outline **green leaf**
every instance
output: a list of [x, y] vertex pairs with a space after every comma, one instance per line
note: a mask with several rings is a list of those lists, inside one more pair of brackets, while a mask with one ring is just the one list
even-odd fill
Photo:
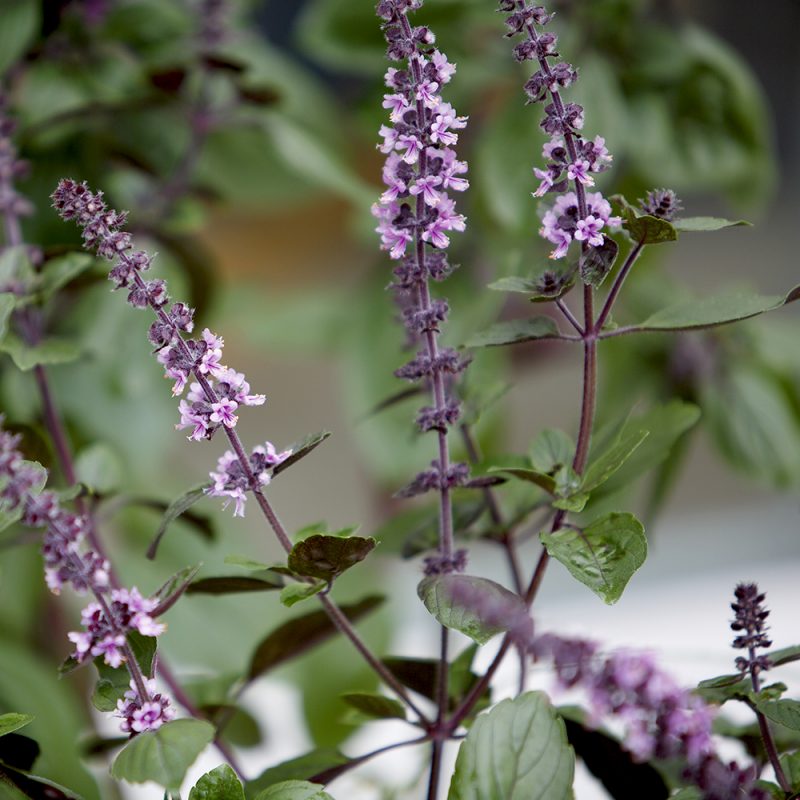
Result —
[[287, 449], [291, 450], [291, 454], [272, 469], [273, 475], [278, 475], [292, 465], [306, 456], [325, 440], [331, 436], [330, 431], [323, 431], [307, 436], [303, 440], [294, 443]]
[[[291, 619], [274, 630], [258, 645], [251, 659], [247, 678], [251, 681], [279, 665], [298, 656], [321, 643], [337, 633], [337, 629], [323, 610], [318, 610], [305, 615]], [[354, 604], [341, 606], [340, 609], [350, 621], [354, 622], [366, 615], [383, 603], [384, 598], [380, 596], [369, 596]]]
[[41, 4], [33, 0], [5, 0], [2, 11], [2, 17], [3, 23], [0, 27], [0, 78], [17, 62], [20, 61], [28, 49], [33, 43], [39, 31], [41, 23]]
[[629, 234], [634, 242], [642, 244], [656, 244], [678, 240], [678, 234], [675, 228], [669, 221], [650, 215], [642, 215], [631, 206], [627, 202], [622, 196], [618, 195], [613, 198], [622, 205], [623, 226]]
[[29, 724], [35, 718], [31, 715], [11, 712], [0, 715], [0, 737], [13, 732]]
[[202, 776], [191, 790], [189, 796], [189, 800], [244, 800], [245, 796], [242, 784], [231, 767], [227, 764], [223, 764]]
[[341, 696], [343, 701], [367, 716], [379, 719], [406, 719], [405, 709], [402, 703], [395, 699], [376, 693], [356, 692], [358, 693], [346, 693]]
[[773, 667], [780, 666], [784, 664], [800, 660], [800, 645], [791, 646], [770, 652], [766, 654]]
[[94, 259], [86, 253], [73, 252], [62, 256], [48, 260], [45, 264], [40, 274], [39, 293], [45, 301], [50, 299], [54, 294], [85, 271], [94, 263]]
[[556, 429], [545, 429], [538, 434], [531, 446], [529, 454], [532, 466], [537, 472], [552, 474], [560, 468], [571, 464], [575, 453], [575, 444], [572, 438], [563, 431]]
[[720, 705], [732, 699], [743, 700], [747, 698], [751, 688], [750, 682], [739, 673], [719, 676], [701, 681], [693, 692], [706, 702]]
[[182, 494], [174, 500], [167, 506], [155, 535], [147, 551], [147, 557], [151, 560], [155, 558], [158, 547], [170, 524], [200, 500], [206, 497], [205, 489], [209, 487], [208, 482], [193, 487]]
[[541, 533], [540, 537], [549, 554], [566, 566], [570, 573], [609, 604], [615, 603], [621, 596], [628, 582], [634, 573], [644, 562], [647, 552], [647, 542], [642, 524], [630, 513], [611, 513], [595, 521], [582, 530], [565, 527], [551, 533]]
[[202, 578], [191, 583], [186, 590], [186, 594], [210, 594], [214, 595], [252, 592], [257, 591], [270, 591], [280, 589], [284, 586], [284, 581], [282, 576], [267, 569], [262, 569], [259, 576], [223, 576]]
[[675, 794], [670, 796], [670, 800], [702, 800], [703, 796], [701, 792], [696, 787], [688, 787], [682, 789]]
[[[103, 657], [99, 656], [93, 660], [99, 676], [92, 698], [92, 702], [99, 711], [108, 712], [115, 710], [117, 702], [130, 687], [130, 674], [125, 666], [114, 668], [106, 664]], [[137, 662], [146, 676], [152, 675], [153, 663], [157, 647], [157, 638], [144, 636], [136, 631], [130, 631], [126, 637]]]
[[785, 295], [760, 295], [742, 292], [724, 294], [697, 300], [686, 300], [657, 311], [643, 322], [633, 326], [638, 331], [665, 331], [690, 330], [708, 328], [750, 318], [781, 307], [800, 298], [800, 287], [795, 287]]
[[0, 351], [4, 352], [10, 356], [18, 368], [23, 371], [28, 371], [39, 365], [48, 365], [69, 363], [78, 359], [82, 353], [81, 345], [73, 341], [53, 337], [46, 339], [35, 345], [27, 345], [18, 336], [8, 332], [0, 342]]
[[745, 364], [733, 363], [726, 372], [704, 386], [702, 398], [705, 423], [714, 441], [724, 457], [736, 468], [759, 479], [780, 487], [793, 485], [800, 475], [800, 430], [795, 409], [782, 382], [771, 372]]
[[[700, 409], [695, 405], [678, 400], [673, 400], [666, 404], [655, 406], [646, 412], [625, 421], [616, 435], [617, 439], [624, 439], [631, 431], [649, 431], [648, 435], [635, 449], [624, 463], [603, 485], [603, 493], [610, 493], [633, 483], [667, 458], [680, 437], [695, 425], [700, 417]], [[601, 450], [609, 445], [603, 443], [603, 430], [596, 436]], [[595, 458], [593, 450], [589, 459]]]
[[478, 716], [460, 747], [448, 795], [448, 800], [567, 800], [571, 799], [575, 760], [574, 753], [567, 741], [564, 722], [554, 711], [544, 693], [531, 692], [501, 702], [488, 712]]
[[17, 297], [10, 293], [0, 293], [0, 339], [5, 336], [8, 329], [8, 322], [12, 312], [17, 304]]
[[460, 574], [445, 574], [423, 578], [418, 586], [417, 593], [429, 612], [445, 627], [460, 631], [479, 644], [484, 644], [497, 634], [519, 626], [528, 616], [527, 610], [520, 597], [494, 581], [478, 577]]
[[326, 588], [327, 584], [323, 581], [319, 581], [312, 583], [294, 583], [287, 585], [281, 590], [280, 597], [280, 602], [287, 607], [291, 607], [297, 603], [310, 598], [314, 596]]
[[266, 563], [254, 560], [248, 557], [237, 554], [230, 554], [224, 558], [224, 563], [252, 571], [266, 571], [270, 569], [270, 565]]
[[556, 480], [554, 476], [532, 469], [517, 467], [507, 467], [497, 466], [489, 468], [489, 473], [499, 472], [508, 474], [514, 477], [534, 484], [542, 488], [549, 493], [555, 495], [557, 490]]
[[773, 721], [788, 728], [796, 731], [800, 731], [800, 701], [794, 700], [766, 700], [756, 697], [755, 703], [757, 710]]
[[294, 572], [300, 575], [313, 577], [330, 582], [348, 569], [366, 558], [376, 545], [376, 539], [351, 536], [344, 538], [333, 535], [314, 534], [295, 544], [288, 557], [288, 566]]
[[260, 793], [256, 796], [255, 800], [333, 800], [330, 795], [325, 792], [323, 786], [305, 781], [301, 781], [292, 780], [276, 784]]
[[113, 762], [110, 772], [113, 778], [131, 783], [141, 783], [152, 781], [171, 791], [177, 792], [189, 768], [214, 737], [214, 727], [210, 723], [194, 719], [181, 719], [166, 723], [157, 730], [139, 734], [126, 745]]
[[329, 747], [321, 747], [300, 756], [269, 768], [256, 778], [246, 783], [245, 790], [247, 798], [252, 798], [266, 788], [283, 781], [312, 779], [322, 781], [319, 775], [334, 773], [338, 769], [351, 763], [351, 759], [347, 758], [337, 749]]
[[24, 800], [30, 798], [52, 800], [83, 800], [83, 798], [69, 789], [48, 779], [32, 775], [26, 771], [13, 768], [9, 765], [0, 763], [0, 799], [5, 800]]
[[612, 268], [617, 258], [619, 251], [619, 247], [615, 240], [606, 235], [601, 246], [589, 246], [586, 251], [581, 254], [579, 261], [579, 271], [583, 283], [596, 288], [600, 286]]
[[627, 460], [649, 435], [648, 430], [636, 430], [634, 431], [623, 431], [619, 438], [606, 450], [592, 459], [586, 469], [580, 487], [582, 492], [591, 492], [611, 477]]
[[157, 607], [151, 612], [152, 617], [157, 617], [167, 612], [189, 588], [194, 578], [201, 568], [202, 564], [185, 567], [173, 574], [152, 596], [158, 603]]
[[488, 347], [514, 344], [541, 339], [549, 339], [558, 338], [562, 336], [555, 322], [551, 317], [541, 315], [524, 320], [513, 320], [494, 324], [486, 330], [472, 335], [465, 343], [465, 347]]
[[751, 223], [744, 220], [733, 221], [722, 218], [700, 216], [696, 217], [677, 219], [672, 221], [673, 226], [679, 231], [694, 232], [700, 232], [715, 231], [730, 227], [743, 226], [751, 226]]
[[120, 458], [113, 448], [107, 444], [99, 442], [81, 450], [75, 460], [75, 468], [78, 480], [94, 492], [100, 494], [109, 494], [119, 487], [123, 477], [123, 466]]

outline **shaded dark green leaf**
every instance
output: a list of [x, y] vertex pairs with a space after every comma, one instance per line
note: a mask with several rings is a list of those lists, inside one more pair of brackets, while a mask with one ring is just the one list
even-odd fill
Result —
[[669, 796], [669, 790], [662, 776], [651, 764], [636, 762], [628, 751], [624, 749], [619, 741], [600, 730], [585, 727], [581, 723], [562, 714], [565, 724], [568, 739], [578, 757], [583, 761], [587, 768], [600, 782], [614, 800], [666, 800]]
[[667, 220], [647, 214], [641, 214], [626, 202], [624, 197], [617, 195], [613, 199], [618, 201], [622, 206], [623, 226], [634, 242], [642, 244], [656, 244], [678, 240], [678, 234], [674, 226]]
[[[211, 484], [205, 483], [191, 488], [172, 501], [166, 508], [154, 538], [147, 551], [147, 557], [152, 560], [156, 557], [158, 547], [162, 539], [171, 523], [186, 512], [193, 505], [206, 496], [205, 491]], [[210, 528], [205, 531], [206, 536]]]
[[647, 542], [642, 524], [630, 513], [611, 513], [595, 521], [583, 530], [565, 527], [551, 533], [541, 533], [540, 537], [550, 556], [561, 562], [575, 578], [588, 587], [607, 603], [615, 603], [621, 596], [628, 582], [634, 573], [644, 562], [647, 552]]
[[343, 701], [365, 715], [379, 719], [406, 719], [405, 708], [402, 703], [395, 699], [376, 693], [357, 692], [342, 695]]
[[244, 800], [245, 796], [243, 787], [236, 774], [229, 765], [223, 764], [202, 776], [191, 790], [189, 796], [189, 800]]
[[343, 538], [336, 536], [315, 534], [295, 544], [288, 557], [288, 566], [295, 573], [320, 579], [329, 582], [348, 569], [366, 558], [376, 545], [376, 539], [353, 536]]
[[214, 595], [278, 590], [284, 586], [283, 576], [269, 570], [261, 570], [259, 576], [222, 576], [202, 578], [191, 583], [186, 590], [186, 594], [210, 594]]
[[[26, 772], [12, 768], [8, 765], [0, 764], [0, 792], [2, 792], [3, 800], [8, 796], [8, 800], [18, 800], [18, 798], [28, 798], [32, 800], [83, 800], [80, 796], [67, 788], [45, 778], [31, 775]], [[8, 786], [12, 786], [19, 792], [9, 791]]]
[[[324, 611], [318, 610], [290, 620], [270, 633], [257, 647], [251, 659], [248, 671], [248, 677], [251, 681], [270, 670], [318, 645], [337, 633], [337, 629]], [[381, 605], [385, 599], [380, 596], [370, 596], [356, 603], [339, 608], [351, 622], [355, 622]]]
[[480, 644], [484, 644], [497, 634], [519, 626], [527, 616], [527, 610], [521, 598], [496, 582], [479, 577], [453, 573], [426, 577], [418, 585], [418, 595], [430, 613], [444, 626], [459, 631]]
[[94, 262], [93, 258], [86, 253], [72, 252], [62, 256], [50, 259], [45, 264], [40, 274], [39, 293], [44, 300], [48, 300], [57, 292], [88, 269]]
[[531, 692], [505, 700], [477, 718], [460, 747], [448, 795], [448, 800], [566, 800], [571, 797], [575, 762], [574, 752], [568, 744], [564, 722], [555, 712], [544, 693]]
[[30, 771], [41, 751], [38, 742], [27, 736], [16, 733], [7, 733], [0, 738], [0, 762], [10, 767], [24, 771]]
[[589, 247], [586, 251], [581, 254], [579, 262], [579, 270], [583, 283], [596, 288], [600, 286], [612, 268], [617, 258], [619, 251], [619, 245], [609, 236], [604, 236], [602, 245]]
[[555, 322], [551, 317], [540, 315], [529, 319], [521, 320], [513, 320], [494, 324], [486, 330], [472, 335], [465, 343], [465, 347], [490, 347], [521, 343], [541, 339], [551, 339], [564, 338]]
[[327, 430], [307, 436], [299, 442], [294, 443], [290, 446], [291, 454], [277, 465], [273, 469], [273, 475], [277, 475], [284, 471], [289, 467], [306, 456], [316, 448], [316, 447], [332, 435]]
[[189, 768], [214, 737], [214, 727], [209, 722], [193, 719], [181, 719], [168, 722], [157, 730], [143, 733], [133, 738], [117, 756], [111, 767], [111, 775], [117, 780], [124, 780], [130, 783], [141, 783], [152, 781], [171, 791], [178, 791]]

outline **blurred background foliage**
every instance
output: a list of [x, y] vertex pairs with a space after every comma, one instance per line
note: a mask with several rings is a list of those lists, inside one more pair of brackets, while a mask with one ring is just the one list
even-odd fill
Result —
[[[284, 445], [309, 431], [292, 427], [291, 407], [337, 410], [316, 425], [352, 424], [360, 462], [344, 477], [359, 490], [335, 506], [299, 466], [291, 478], [320, 501], [304, 511], [337, 524], [385, 523], [396, 506], [389, 495], [431, 457], [412, 427], [416, 397], [401, 398], [392, 370], [403, 362], [402, 337], [388, 293], [389, 260], [378, 253], [369, 208], [379, 190], [380, 158], [374, 146], [382, 119], [384, 47], [371, 2], [347, 0], [244, 0], [233, 2], [219, 42], [200, 44], [198, 4], [188, 0], [6, 0], [0, 7], [0, 71], [29, 175], [17, 185], [37, 209], [24, 223], [25, 240], [50, 259], [79, 244], [75, 233], [50, 212], [48, 195], [64, 175], [104, 188], [111, 206], [127, 208], [140, 245], [158, 251], [157, 270], [170, 281], [173, 297], [191, 299], [201, 321], [219, 330], [259, 391], [263, 383], [290, 430], [245, 420], [248, 441], [268, 437]], [[674, 188], [692, 211], [731, 211], [762, 219], [771, 237], [790, 216], [791, 167], [774, 134], [774, 110], [789, 118], [791, 104], [770, 103], [747, 58], [708, 26], [731, 5], [629, 0], [554, 0], [562, 51], [581, 69], [581, 80], [570, 97], [586, 106], [587, 135], [603, 134], [616, 161], [599, 188], [635, 199], [654, 186]], [[204, 448], [201, 464], [173, 428], [177, 413], [147, 347], [148, 321], [109, 293], [102, 264], [80, 271], [43, 307], [48, 333], [76, 343], [75, 354], [50, 358], [55, 395], [78, 455], [80, 477], [94, 491], [106, 538], [125, 579], [151, 592], [178, 567], [202, 561], [219, 574], [225, 554], [261, 549], [260, 535], [203, 506], [217, 537], [210, 543], [179, 522], [153, 564], [143, 558], [159, 517], [140, 500], [164, 502], [205, 477], [219, 448]], [[447, 98], [471, 120], [458, 149], [470, 165], [471, 191], [464, 197], [469, 231], [455, 244], [454, 260], [463, 265], [446, 289], [454, 313], [446, 337], [456, 345], [497, 318], [524, 315], [526, 304], [484, 287], [502, 275], [537, 276], [546, 266], [546, 249], [536, 235], [539, 205], [530, 195], [543, 141], [536, 112], [524, 105], [525, 71], [513, 62], [497, 16], [487, 0], [427, 0], [422, 16], [459, 70]], [[771, 487], [794, 488], [800, 480], [800, 361], [795, 320], [782, 317], [704, 333], [619, 339], [602, 346], [601, 420], [615, 420], [632, 406], [677, 398], [697, 403], [720, 461]], [[67, 651], [62, 633], [76, 623], [72, 600], [45, 595], [38, 553], [11, 527], [0, 539], [0, 708], [37, 714], [29, 730], [43, 748], [37, 771], [93, 799], [101, 795], [79, 758], [75, 731], [90, 729], [83, 673], [57, 681], [55, 666]], [[281, 620], [277, 604], [243, 597], [184, 599], [172, 612], [164, 649], [184, 673], [240, 675], [256, 641]], [[503, 392], [560, 360], [575, 365], [563, 344], [476, 353], [466, 389], [485, 456], [524, 451], [540, 424], [534, 415], [519, 432], [510, 425]], [[302, 687], [311, 740], [335, 746], [351, 734], [338, 693], [372, 688], [368, 674], [354, 670], [344, 642], [331, 642], [280, 675]], [[635, 320], [672, 300], [710, 289], [660, 252], [648, 254], [632, 279], [619, 316]], [[26, 437], [31, 456], [54, 468], [32, 376], [4, 355], [0, 361], [0, 407]], [[417, 553], [425, 539], [425, 507], [382, 529], [383, 552]], [[785, 1], [739, 38], [751, 56], [759, 53], [760, 25], [773, 31], [776, 53], [797, 19], [797, 6]], [[690, 434], [648, 487], [643, 503], [657, 511], [691, 447]], [[366, 567], [356, 580], [346, 577], [337, 591], [346, 600], [386, 582], [386, 575]], [[730, 271], [771, 292], [787, 288], [764, 262]], [[381, 651], [390, 644], [388, 626], [375, 617], [366, 623], [366, 634]], [[570, 420], [577, 414], [576, 389], [558, 400]], [[326, 470], [337, 471], [336, 444], [327, 452]], [[519, 505], [518, 486], [508, 486], [506, 504]], [[759, 62], [764, 81], [781, 71]], [[271, 735], [250, 729], [248, 745]], [[214, 636], [197, 637], [200, 619]]]

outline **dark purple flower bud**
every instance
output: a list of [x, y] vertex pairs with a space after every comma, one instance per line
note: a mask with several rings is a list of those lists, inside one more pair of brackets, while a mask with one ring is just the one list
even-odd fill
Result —
[[438, 462], [433, 461], [430, 469], [418, 473], [412, 481], [408, 485], [396, 492], [394, 496], [400, 498], [408, 498], [426, 493], [430, 491], [439, 491], [441, 487], [440, 470]]
[[135, 285], [130, 290], [127, 299], [128, 303], [135, 308], [144, 308], [148, 307], [148, 296], [146, 288], [147, 287]]
[[677, 212], [681, 211], [683, 207], [679, 199], [674, 191], [666, 189], [648, 191], [646, 198], [640, 201], [640, 208], [644, 213], [667, 220], [672, 220]]
[[440, 554], [426, 557], [423, 562], [424, 565], [423, 570], [426, 576], [449, 574], [453, 572], [465, 572], [468, 561], [468, 555], [466, 549], [457, 549], [450, 558]]
[[[541, 102], [546, 98], [548, 89], [548, 82], [543, 72], [538, 71], [531, 76], [524, 86], [524, 90], [528, 97], [530, 102]], [[554, 114], [556, 110], [554, 106], [548, 106], [548, 109], [552, 108]], [[548, 115], [551, 113], [548, 111]]]
[[412, 381], [418, 380], [429, 375], [431, 371], [431, 360], [426, 352], [420, 351], [415, 358], [395, 371], [394, 375], [399, 378]]
[[753, 583], [748, 584], [742, 583], [735, 588], [735, 602], [731, 604], [735, 617], [731, 624], [731, 629], [739, 634], [733, 641], [733, 648], [748, 650], [748, 656], [736, 658], [736, 666], [743, 673], [748, 672], [755, 675], [771, 666], [767, 657], [758, 655], [755, 651], [760, 648], [769, 648], [772, 643], [767, 634], [768, 628], [766, 621], [770, 612], [764, 606], [765, 594], [759, 592], [757, 585]]
[[552, 33], [543, 33], [538, 38], [536, 43], [537, 47], [537, 54], [539, 58], [557, 57], [558, 53], [556, 49], [558, 42], [558, 36]]
[[437, 408], [430, 406], [426, 406], [420, 409], [417, 418], [417, 424], [423, 432], [434, 430], [445, 432], [448, 428], [456, 423], [460, 417], [461, 413], [461, 407], [457, 400], [450, 397], [443, 408]]
[[529, 39], [525, 39], [515, 45], [512, 51], [514, 59], [520, 63], [530, 60], [534, 60], [538, 58], [538, 53], [537, 44]]
[[194, 310], [182, 302], [175, 302], [172, 306], [169, 312], [169, 317], [171, 322], [178, 330], [186, 332], [191, 332], [194, 326], [193, 318], [194, 316]]
[[439, 282], [443, 281], [452, 274], [456, 267], [451, 265], [448, 260], [446, 252], [440, 250], [435, 251], [427, 251], [425, 258], [425, 264], [429, 277], [433, 280]]
[[145, 283], [147, 300], [151, 307], [155, 309], [161, 308], [167, 303], [169, 299], [166, 288], [166, 282], [162, 279], [156, 279]]
[[406, 326], [409, 331], [413, 333], [422, 333], [430, 331], [438, 330], [439, 324], [446, 321], [449, 309], [447, 301], [438, 299], [431, 302], [430, 308], [424, 309], [418, 309], [414, 307], [406, 309], [403, 314]]

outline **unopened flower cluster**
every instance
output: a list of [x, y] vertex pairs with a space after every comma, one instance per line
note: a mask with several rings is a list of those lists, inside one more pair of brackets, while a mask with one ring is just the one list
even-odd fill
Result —
[[[601, 247], [607, 231], [617, 229], [621, 224], [621, 218], [612, 215], [611, 206], [599, 192], [587, 192], [595, 183], [594, 175], [609, 169], [612, 158], [601, 135], [590, 140], [583, 137], [584, 111], [580, 105], [562, 100], [560, 92], [578, 80], [578, 70], [567, 62], [558, 60], [558, 38], [555, 34], [536, 30], [547, 25], [552, 17], [543, 6], [529, 4], [523, 0], [500, 0], [500, 10], [508, 14], [506, 21], [509, 37], [520, 36], [522, 40], [514, 47], [514, 56], [518, 62], [535, 61], [539, 67], [524, 86], [529, 102], [545, 103], [545, 116], [540, 126], [551, 138], [543, 147], [544, 169], [535, 168], [534, 173], [540, 182], [533, 196], [540, 197], [551, 192], [561, 193], [552, 208], [544, 213], [540, 234], [555, 246], [551, 258], [563, 258], [574, 240], [586, 247]], [[571, 183], [575, 190], [567, 191]]]
[[[127, 215], [108, 208], [101, 192], [94, 193], [83, 183], [62, 179], [53, 195], [53, 204], [63, 219], [76, 221], [81, 228], [85, 247], [114, 263], [109, 275], [115, 289], [128, 289], [128, 303], [137, 308], [150, 307], [157, 315], [149, 330], [149, 339], [168, 379], [174, 381], [172, 392], [176, 396], [186, 394], [179, 402], [180, 421], [176, 427], [189, 430], [188, 438], [195, 441], [209, 439], [221, 428], [230, 430], [237, 425], [239, 407], [262, 405], [265, 401], [264, 394], [253, 394], [244, 375], [222, 364], [223, 339], [205, 328], [198, 338], [185, 338], [194, 328], [194, 310], [181, 302], [170, 303], [165, 281], [161, 279], [144, 280], [141, 273], [149, 269], [153, 258], [145, 251], [133, 249], [130, 234], [123, 230]], [[227, 453], [220, 460], [209, 494], [235, 500], [235, 515], [244, 515], [244, 491], [253, 487], [241, 464], [235, 467], [233, 454]], [[269, 459], [275, 457], [274, 449], [268, 442], [265, 448], [254, 450], [251, 459], [258, 485], [265, 485], [269, 476]]]
[[739, 656], [736, 660], [736, 666], [741, 672], [755, 676], [771, 667], [768, 657], [756, 653], [759, 648], [769, 648], [772, 643], [767, 634], [768, 628], [766, 621], [770, 612], [764, 605], [766, 595], [759, 592], [757, 585], [741, 583], [735, 588], [735, 601], [731, 604], [735, 617], [731, 624], [731, 629], [737, 633], [733, 643], [734, 648], [746, 650], [747, 656]]
[[15, 217], [31, 215], [33, 209], [29, 201], [23, 196], [17, 192], [14, 186], [15, 180], [25, 175], [28, 169], [27, 163], [18, 158], [16, 148], [13, 142], [12, 135], [15, 128], [15, 123], [6, 113], [6, 96], [0, 92], [0, 215]]
[[623, 744], [636, 760], [682, 758], [687, 766], [684, 776], [701, 790], [703, 800], [729, 800], [734, 797], [746, 800], [766, 800], [767, 796], [755, 783], [757, 776], [755, 769], [741, 767], [734, 762], [725, 764], [715, 755], [712, 739], [713, 710], [698, 697], [679, 686], [672, 677], [661, 669], [650, 654], [622, 649], [600, 657], [598, 643], [581, 639], [568, 639], [549, 634], [536, 638], [530, 648], [535, 658], [552, 660], [559, 686], [566, 689], [578, 688], [586, 693], [589, 705], [589, 724], [599, 724], [603, 719], [614, 717], [623, 722], [625, 729]]
[[[406, 15], [421, 8], [422, 0], [381, 0], [376, 7], [388, 45], [387, 58], [402, 65], [389, 68], [384, 79], [389, 90], [382, 103], [389, 113], [390, 125], [382, 125], [380, 150], [387, 155], [382, 177], [387, 188], [374, 208], [383, 249], [399, 264], [395, 267], [392, 287], [397, 295], [410, 341], [420, 348], [414, 357], [394, 373], [402, 379], [424, 382], [431, 387], [434, 403], [419, 410], [416, 423], [423, 432], [436, 431], [443, 437], [460, 416], [460, 405], [450, 391], [454, 378], [467, 364], [454, 349], [440, 347], [437, 336], [449, 313], [447, 300], [430, 297], [429, 281], [441, 282], [452, 272], [446, 254], [451, 232], [465, 230], [465, 217], [457, 212], [451, 193], [468, 189], [466, 162], [458, 160], [454, 147], [466, 122], [439, 94], [457, 70], [434, 45], [435, 37], [428, 27], [411, 25]], [[465, 465], [436, 462], [400, 493], [404, 496], [435, 490], [444, 492], [465, 482], [469, 474]]]
[[[42, 468], [25, 460], [19, 450], [20, 437], [0, 428], [0, 507], [5, 514], [18, 514], [24, 525], [44, 529], [42, 548], [47, 586], [57, 595], [66, 584], [80, 594], [93, 593], [96, 599], [82, 611], [83, 630], [67, 634], [75, 646], [72, 656], [78, 664], [91, 658], [102, 657], [105, 663], [116, 669], [124, 663], [127, 633], [135, 630], [143, 636], [156, 637], [166, 628], [150, 615], [158, 607], [155, 600], [143, 597], [137, 589], [112, 589], [109, 578], [110, 567], [107, 561], [93, 550], [82, 548], [87, 526], [86, 519], [63, 508], [55, 492], [42, 490]], [[157, 702], [161, 711], [157, 715], [149, 705], [147, 720], [141, 719], [134, 731], [154, 730], [174, 714], [166, 698], [161, 697]], [[141, 707], [154, 701], [153, 697], [137, 696], [130, 699]]]

